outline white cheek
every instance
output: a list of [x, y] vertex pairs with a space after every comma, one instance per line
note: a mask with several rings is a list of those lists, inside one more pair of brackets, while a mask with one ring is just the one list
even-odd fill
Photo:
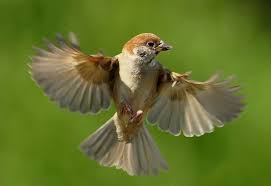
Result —
[[123, 54], [119, 57], [120, 59], [120, 61], [131, 61], [138, 60], [139, 57], [134, 53], [138, 50], [133, 49], [133, 54], [130, 53], [124, 50], [122, 53]]
[[133, 54], [137, 54], [138, 50], [139, 49], [135, 48], [133, 50]]

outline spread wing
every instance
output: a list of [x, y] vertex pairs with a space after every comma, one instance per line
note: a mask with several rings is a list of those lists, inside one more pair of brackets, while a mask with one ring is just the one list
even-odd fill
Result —
[[148, 120], [150, 123], [157, 124], [160, 129], [168, 132], [174, 135], [178, 135], [182, 132], [186, 137], [200, 136], [205, 133], [209, 133], [213, 131], [215, 126], [222, 127], [225, 122], [229, 122], [241, 112], [244, 105], [241, 96], [238, 94], [239, 88], [238, 86], [232, 86], [231, 83], [232, 78], [228, 78], [227, 80], [221, 81], [217, 73], [208, 80], [204, 82], [200, 82], [187, 79], [188, 74], [181, 75], [173, 72], [167, 72], [166, 78], [160, 84], [158, 88], [158, 95], [153, 105], [148, 114]]
[[35, 48], [37, 52], [35, 56], [32, 59], [32, 64], [30, 65], [32, 77], [36, 82], [44, 91], [47, 96], [58, 103], [61, 107], [65, 107], [72, 111], [79, 111], [83, 113], [89, 112], [96, 113], [100, 110], [108, 108], [110, 104], [112, 89], [112, 81], [117, 65], [117, 60], [111, 57], [108, 57], [101, 54], [91, 55], [87, 55], [80, 51], [76, 37], [71, 33], [69, 42], [65, 41], [62, 36], [57, 35], [58, 46], [46, 41], [48, 50], [44, 50], [39, 48]]

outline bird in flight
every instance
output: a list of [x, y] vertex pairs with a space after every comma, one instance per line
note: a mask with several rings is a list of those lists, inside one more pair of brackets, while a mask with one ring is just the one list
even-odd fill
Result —
[[143, 33], [134, 37], [124, 44], [121, 53], [113, 57], [107, 56], [101, 53], [90, 55], [83, 53], [74, 34], [70, 33], [67, 41], [61, 35], [57, 34], [57, 45], [45, 40], [48, 49], [35, 48], [36, 54], [32, 57], [31, 70], [32, 77], [50, 99], [58, 103], [59, 107], [64, 107], [74, 112], [78, 111], [82, 113], [97, 113], [102, 110], [109, 108], [112, 99], [116, 108], [116, 113], [94, 133], [81, 143], [80, 148], [88, 157], [99, 162], [102, 166], [113, 167], [126, 171], [130, 175], [157, 175], [159, 171], [168, 169], [167, 163], [160, 153], [146, 127], [145, 123], [155, 125], [161, 130], [176, 136], [182, 134], [187, 137], [199, 136], [214, 131], [214, 127], [221, 127], [239, 115], [244, 106], [242, 97], [239, 93], [239, 86], [232, 85], [232, 77], [222, 81], [217, 73], [206, 81], [202, 82], [191, 80], [188, 73], [179, 74], [168, 69], [155, 59], [157, 55], [172, 48], [157, 36], [151, 33]]

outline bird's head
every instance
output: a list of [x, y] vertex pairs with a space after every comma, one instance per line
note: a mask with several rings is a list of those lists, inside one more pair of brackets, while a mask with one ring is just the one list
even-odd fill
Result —
[[155, 34], [149, 33], [143, 33], [134, 37], [127, 42], [124, 46], [122, 52], [127, 53], [127, 54], [137, 58], [144, 62], [149, 62], [153, 59], [162, 51], [166, 51], [171, 49], [172, 47], [164, 42], [157, 36]]

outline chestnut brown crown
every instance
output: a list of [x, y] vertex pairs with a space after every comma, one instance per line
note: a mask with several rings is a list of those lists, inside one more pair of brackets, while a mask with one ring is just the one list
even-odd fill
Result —
[[133, 49], [142, 45], [153, 44], [157, 46], [160, 44], [161, 40], [159, 37], [152, 33], [143, 33], [138, 35], [137, 35], [132, 38], [127, 42], [126, 43], [123, 47], [123, 51], [127, 51], [127, 52], [132, 54], [133, 53]]

